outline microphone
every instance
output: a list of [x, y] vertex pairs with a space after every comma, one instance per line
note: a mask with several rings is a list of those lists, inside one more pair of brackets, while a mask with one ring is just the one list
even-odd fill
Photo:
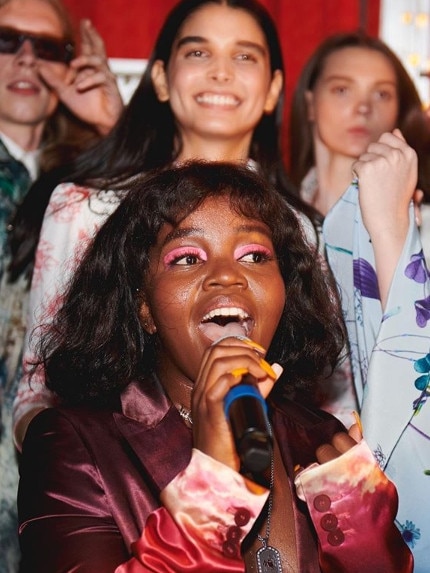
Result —
[[260, 473], [270, 466], [272, 452], [272, 436], [267, 414], [267, 404], [258, 390], [256, 378], [249, 374], [245, 374], [239, 384], [230, 389], [224, 400], [224, 410], [231, 427], [237, 452], [244, 470], [253, 473]]

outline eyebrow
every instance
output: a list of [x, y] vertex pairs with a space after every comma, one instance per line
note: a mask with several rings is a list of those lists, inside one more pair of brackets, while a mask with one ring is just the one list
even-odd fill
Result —
[[[197, 227], [191, 227], [189, 228], [175, 229], [168, 233], [164, 239], [162, 245], [163, 246], [176, 239], [197, 236], [204, 236], [205, 232], [204, 229]], [[272, 234], [270, 230], [263, 224], [240, 225], [234, 229], [236, 233], [243, 232], [251, 233], [254, 232], [262, 234], [266, 236], [270, 240], [272, 240]]]
[[[183, 46], [194, 43], [203, 43], [205, 44], [211, 41], [201, 36], [185, 36], [177, 42], [176, 49], [178, 49]], [[236, 42], [237, 47], [238, 46], [246, 48], [253, 49], [259, 52], [263, 55], [266, 55], [267, 51], [262, 45], [251, 41], [241, 40]]]
[[[338, 80], [354, 82], [355, 80], [354, 76], [335, 74], [333, 74], [323, 79], [323, 81], [327, 82], [332, 81], [340, 81]], [[396, 84], [395, 80], [387, 79], [383, 79], [375, 82], [376, 85], [385, 84], [389, 84], [395, 86], [396, 86]]]

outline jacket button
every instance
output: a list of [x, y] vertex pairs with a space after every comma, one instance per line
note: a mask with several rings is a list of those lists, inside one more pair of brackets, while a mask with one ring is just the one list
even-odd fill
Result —
[[337, 530], [332, 531], [328, 534], [327, 539], [328, 543], [333, 546], [338, 546], [342, 544], [344, 542], [345, 538], [344, 533], [339, 529], [335, 529]]
[[222, 550], [225, 557], [231, 558], [238, 557], [239, 555], [239, 545], [230, 541], [225, 541], [222, 546]]
[[313, 504], [315, 509], [319, 512], [325, 512], [329, 510], [331, 505], [331, 500], [328, 496], [324, 494], [320, 494], [314, 498], [314, 500]]
[[333, 514], [331, 513], [327, 513], [321, 518], [320, 523], [322, 528], [326, 531], [332, 531], [336, 530], [338, 525], [338, 521], [337, 517]]
[[234, 543], [238, 543], [242, 535], [242, 531], [240, 527], [236, 526], [230, 526], [227, 531], [226, 536], [227, 541], [230, 541]]
[[236, 512], [234, 518], [234, 520], [237, 526], [241, 527], [245, 525], [249, 522], [251, 515], [249, 510], [245, 508], [238, 508]]

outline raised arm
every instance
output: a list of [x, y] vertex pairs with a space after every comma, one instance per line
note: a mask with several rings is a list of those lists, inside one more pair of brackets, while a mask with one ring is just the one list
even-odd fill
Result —
[[415, 152], [405, 141], [400, 131], [396, 129], [393, 133], [384, 133], [377, 142], [370, 144], [368, 149], [353, 166], [359, 178], [359, 199], [364, 225], [369, 233], [373, 248], [381, 303], [384, 310], [390, 287], [395, 270], [404, 246], [409, 226], [409, 206], [416, 189], [417, 179], [417, 156]]

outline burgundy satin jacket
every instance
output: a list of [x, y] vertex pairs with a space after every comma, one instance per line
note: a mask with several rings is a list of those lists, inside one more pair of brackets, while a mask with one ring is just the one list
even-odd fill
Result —
[[[160, 387], [142, 388], [141, 383], [133, 383], [123, 392], [119, 411], [64, 408], [43, 410], [31, 423], [24, 442], [18, 502], [23, 563], [21, 573], [57, 573], [61, 571], [85, 573], [109, 573], [131, 557], [130, 544], [139, 539], [149, 514], [160, 506], [159, 493], [190, 461], [192, 445], [191, 433]], [[288, 474], [293, 476], [293, 468], [297, 463], [305, 467], [316, 460], [314, 453], [319, 444], [329, 442], [335, 432], [345, 430], [340, 422], [328, 414], [311, 410], [287, 400], [273, 411], [272, 423]], [[306, 504], [293, 494], [297, 547], [301, 573], [320, 573], [316, 536]], [[66, 462], [58, 463], [54, 454], [59, 451], [67, 451]], [[52, 539], [64, 547], [51, 551]]]

